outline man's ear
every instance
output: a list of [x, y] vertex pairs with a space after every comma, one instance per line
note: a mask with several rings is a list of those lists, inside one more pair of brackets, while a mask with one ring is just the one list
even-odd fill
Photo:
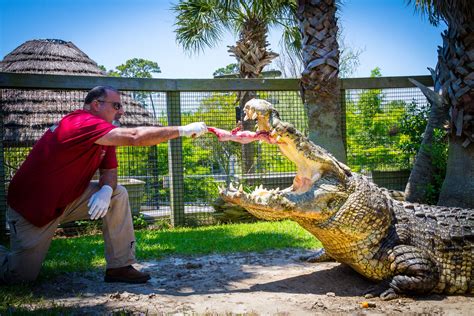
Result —
[[95, 100], [90, 103], [90, 109], [95, 112], [98, 112], [100, 107], [100, 102], [96, 100]]

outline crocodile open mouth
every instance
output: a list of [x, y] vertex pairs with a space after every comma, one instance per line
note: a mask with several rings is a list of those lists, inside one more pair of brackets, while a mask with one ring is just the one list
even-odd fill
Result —
[[293, 186], [287, 189], [297, 193], [303, 193], [308, 191], [314, 183], [320, 179], [323, 175], [331, 175], [342, 181], [350, 172], [349, 168], [335, 159], [332, 155], [322, 148], [314, 144], [295, 128], [292, 124], [281, 121], [278, 111], [267, 101], [259, 99], [252, 99], [244, 105], [245, 120], [256, 120], [256, 132], [248, 131], [241, 131], [238, 127], [232, 131], [227, 131], [209, 126], [209, 131], [215, 134], [220, 141], [231, 141], [238, 142], [243, 144], [258, 140], [277, 145], [281, 153], [296, 165], [297, 173], [293, 182]]
[[[345, 183], [345, 178], [350, 172], [348, 168], [339, 162], [326, 151], [313, 143], [289, 123], [281, 121], [278, 111], [267, 101], [259, 99], [253, 99], [246, 103], [244, 110], [245, 115], [244, 120], [256, 120], [256, 132], [248, 131], [242, 131], [238, 128], [230, 131], [209, 127], [209, 131], [213, 133], [222, 141], [232, 141], [242, 143], [247, 143], [258, 140], [277, 145], [281, 153], [296, 165], [296, 174], [290, 187], [282, 189], [266, 189], [260, 186], [250, 192], [244, 192], [242, 185], [231, 185], [226, 188], [220, 188], [220, 196], [228, 202], [239, 205], [252, 210], [251, 212], [259, 217], [275, 219], [288, 216], [288, 210], [306, 212], [306, 210], [313, 210], [315, 214], [333, 204], [334, 196], [339, 201], [341, 196], [337, 192], [341, 189], [340, 185]], [[317, 199], [318, 203], [314, 203]]]

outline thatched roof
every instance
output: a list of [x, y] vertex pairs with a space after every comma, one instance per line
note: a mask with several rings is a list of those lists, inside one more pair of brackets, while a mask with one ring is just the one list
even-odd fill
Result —
[[54, 40], [46, 39], [44, 40], [31, 40], [24, 43], [7, 55], [0, 63], [0, 69], [4, 72], [47, 74], [84, 75], [101, 76], [106, 74], [97, 66], [99, 65], [91, 59], [71, 42], [67, 42], [62, 40]]
[[[5, 128], [3, 140], [5, 146], [31, 146], [44, 132], [50, 126], [66, 114], [82, 107], [87, 91], [36, 90], [0, 89], [0, 107]], [[106, 75], [95, 62], [72, 43], [59, 40], [32, 40], [24, 43], [7, 55], [0, 63], [0, 72], [57, 74], [102, 76]], [[126, 112], [121, 121], [125, 127], [158, 125], [148, 111], [132, 98], [130, 94], [121, 93], [122, 101]]]

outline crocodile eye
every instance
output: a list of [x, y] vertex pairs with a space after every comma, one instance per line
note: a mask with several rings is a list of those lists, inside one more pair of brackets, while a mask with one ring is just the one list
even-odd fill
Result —
[[335, 198], [334, 198], [327, 200], [327, 207], [331, 209], [337, 208], [339, 204], [339, 200]]

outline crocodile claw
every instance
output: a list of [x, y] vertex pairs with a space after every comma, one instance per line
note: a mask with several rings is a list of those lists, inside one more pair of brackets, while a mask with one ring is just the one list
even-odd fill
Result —
[[373, 298], [378, 297], [383, 300], [386, 301], [395, 299], [399, 297], [399, 294], [396, 293], [394, 289], [389, 286], [389, 282], [387, 281], [382, 281], [382, 282], [373, 286], [364, 294], [364, 298], [369, 299]]

